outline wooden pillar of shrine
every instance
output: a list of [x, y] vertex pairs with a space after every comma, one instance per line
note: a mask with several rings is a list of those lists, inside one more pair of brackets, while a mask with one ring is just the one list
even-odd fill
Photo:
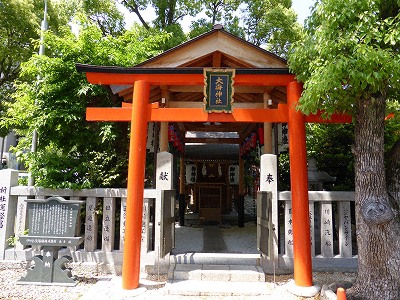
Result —
[[312, 286], [312, 269], [311, 250], [310, 231], [309, 210], [307, 165], [306, 146], [305, 120], [303, 114], [295, 109], [302, 92], [302, 85], [295, 81], [288, 83], [287, 90], [287, 95], [289, 111], [289, 142], [290, 166], [292, 201], [293, 246], [294, 262], [294, 279], [296, 286], [307, 287]]
[[122, 285], [123, 289], [134, 289], [139, 286], [140, 266], [141, 237], [142, 227], [143, 201], [146, 154], [146, 144], [148, 121], [149, 121], [148, 102], [150, 91], [150, 84], [142, 80], [137, 80], [134, 85], [132, 105], [130, 142], [127, 190], [126, 213], [123, 260], [122, 275]]
[[[168, 129], [169, 123], [167, 122], [160, 122], [160, 129], [159, 140], [160, 152], [167, 152], [169, 151], [168, 144]], [[168, 90], [166, 88], [162, 87], [161, 94], [161, 106], [164, 107], [168, 107], [168, 103], [170, 94]]]
[[180, 226], [184, 226], [185, 211], [186, 207], [185, 190], [185, 160], [183, 155], [181, 155], [180, 160], [180, 174], [179, 179], [180, 177], [179, 184], [179, 224]]
[[244, 227], [244, 192], [245, 194], [244, 185], [244, 161], [242, 157], [239, 157], [239, 187], [237, 208], [238, 212], [238, 227]]
[[[268, 122], [265, 122], [264, 125], [264, 146], [263, 153], [266, 154], [273, 154], [272, 137], [272, 123]], [[264, 104], [264, 108], [267, 109], [269, 105], [268, 102], [268, 101], [272, 99], [270, 93], [266, 92], [264, 92], [263, 97]]]

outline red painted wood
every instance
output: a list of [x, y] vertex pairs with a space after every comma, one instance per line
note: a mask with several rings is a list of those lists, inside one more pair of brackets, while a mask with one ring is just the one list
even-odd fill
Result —
[[309, 210], [307, 165], [306, 142], [305, 122], [304, 115], [295, 108], [298, 101], [301, 95], [302, 87], [300, 83], [294, 81], [289, 84], [287, 89], [289, 112], [289, 120], [288, 124], [289, 130], [290, 171], [292, 199], [292, 214], [293, 236], [294, 270], [294, 280], [296, 285], [306, 287], [312, 286], [312, 271], [311, 248]]
[[125, 289], [135, 289], [139, 286], [140, 268], [140, 257], [142, 225], [143, 204], [144, 184], [146, 153], [146, 144], [148, 120], [148, 112], [149, 106], [144, 102], [139, 100], [149, 98], [150, 86], [146, 81], [136, 81], [133, 97], [133, 105], [131, 110], [131, 133], [129, 153], [129, 159], [127, 189], [126, 214], [122, 276], [122, 287]]
[[[148, 82], [152, 85], [204, 85], [204, 74], [132, 74], [110, 73], [87, 72], [86, 75], [89, 82], [93, 84], [97, 84], [108, 85], [112, 84], [119, 85], [129, 85], [138, 80], [144, 80]], [[271, 86], [285, 86], [290, 82], [294, 80], [294, 75], [290, 74], [275, 75], [273, 74], [236, 74], [234, 80], [234, 85]]]

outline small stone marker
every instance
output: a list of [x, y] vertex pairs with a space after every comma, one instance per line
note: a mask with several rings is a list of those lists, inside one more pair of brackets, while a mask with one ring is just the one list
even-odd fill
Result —
[[173, 156], [171, 153], [165, 152], [161, 152], [157, 154], [157, 165], [156, 172], [157, 176], [156, 181], [156, 185], [157, 189], [162, 190], [171, 190], [173, 186]]
[[71, 275], [70, 269], [65, 268], [64, 264], [70, 261], [71, 257], [65, 256], [57, 259], [59, 247], [66, 246], [76, 246], [83, 242], [83, 237], [75, 237], [75, 231], [78, 214], [83, 201], [71, 200], [66, 200], [60, 197], [53, 196], [45, 200], [26, 200], [28, 204], [29, 226], [29, 231], [28, 235], [19, 237], [21, 244], [26, 245], [39, 245], [43, 246], [43, 255], [38, 255], [32, 258], [35, 264], [33, 267], [27, 270], [27, 275], [19, 280], [17, 284], [61, 285], [74, 286], [77, 285]]
[[0, 260], [4, 260], [5, 256], [5, 251], [8, 246], [7, 239], [14, 234], [14, 224], [17, 201], [14, 200], [10, 194], [10, 187], [13, 186], [18, 185], [18, 172], [10, 169], [0, 170]]
[[260, 162], [260, 191], [266, 191], [271, 192], [272, 198], [268, 201], [270, 201], [268, 209], [269, 213], [268, 228], [269, 233], [267, 237], [270, 240], [266, 241], [259, 241], [262, 243], [268, 243], [268, 255], [266, 252], [268, 259], [277, 261], [278, 257], [278, 247], [277, 243], [274, 243], [274, 240], [279, 240], [277, 236], [278, 232], [275, 232], [275, 228], [278, 228], [278, 184], [277, 161], [277, 156], [273, 154], [262, 154]]

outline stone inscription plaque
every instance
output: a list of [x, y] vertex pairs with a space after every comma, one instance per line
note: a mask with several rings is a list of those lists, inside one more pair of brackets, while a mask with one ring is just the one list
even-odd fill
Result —
[[29, 224], [29, 236], [48, 236], [69, 237], [73, 237], [75, 234], [75, 230], [77, 218], [82, 201], [70, 200], [65, 200], [60, 197], [51, 197], [45, 200], [27, 200], [28, 204]]
[[58, 257], [58, 246], [77, 246], [83, 241], [83, 237], [75, 237], [75, 230], [77, 223], [77, 218], [80, 211], [80, 206], [84, 201], [70, 200], [66, 200], [60, 197], [54, 196], [44, 200], [26, 200], [28, 209], [29, 225], [29, 231], [28, 235], [19, 237], [22, 245], [39, 245], [43, 246], [43, 255], [38, 255], [33, 257], [34, 265], [27, 270], [26, 276], [20, 279], [17, 284], [61, 285], [72, 286], [77, 285], [71, 274], [71, 270], [64, 265], [72, 259], [68, 256]]

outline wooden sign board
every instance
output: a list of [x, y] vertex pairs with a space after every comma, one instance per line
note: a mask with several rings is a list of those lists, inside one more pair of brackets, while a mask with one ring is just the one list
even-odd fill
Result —
[[205, 105], [204, 107], [205, 111], [209, 113], [217, 112], [232, 113], [232, 107], [234, 91], [233, 83], [234, 84], [235, 69], [204, 69], [204, 101]]

